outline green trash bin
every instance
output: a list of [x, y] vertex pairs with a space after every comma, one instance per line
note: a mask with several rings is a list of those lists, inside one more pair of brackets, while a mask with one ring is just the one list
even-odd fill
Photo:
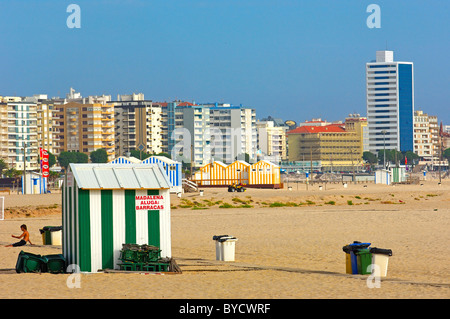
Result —
[[40, 255], [38, 255], [21, 251], [19, 254], [18, 259], [16, 263], [16, 272], [19, 273], [42, 272], [46, 270], [45, 269], [46, 259]]
[[356, 252], [357, 257], [358, 273], [362, 275], [371, 274], [371, 267], [369, 267], [372, 263], [372, 254], [369, 249], [362, 249]]
[[61, 254], [55, 254], [51, 255], [46, 255], [42, 257], [46, 260], [45, 267], [46, 265], [45, 270], [50, 273], [65, 273], [66, 265], [66, 261], [63, 255]]

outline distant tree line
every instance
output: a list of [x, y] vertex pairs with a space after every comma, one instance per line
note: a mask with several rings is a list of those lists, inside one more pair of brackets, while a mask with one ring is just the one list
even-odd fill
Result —
[[143, 160], [147, 159], [148, 157], [155, 156], [163, 156], [168, 158], [171, 159], [171, 158], [170, 154], [166, 153], [150, 153], [142, 152], [138, 150], [134, 150], [130, 151], [130, 156], [134, 157], [138, 159]]
[[[58, 157], [58, 161], [61, 167], [67, 169], [70, 163], [89, 163], [89, 159], [91, 163], [108, 163], [108, 155], [105, 149], [99, 149], [92, 152], [88, 155], [84, 153], [76, 152], [61, 152]], [[129, 154], [133, 157], [143, 160], [151, 156], [164, 156], [168, 158], [171, 158], [168, 153], [157, 153], [159, 154], [142, 152], [138, 150], [132, 150]]]

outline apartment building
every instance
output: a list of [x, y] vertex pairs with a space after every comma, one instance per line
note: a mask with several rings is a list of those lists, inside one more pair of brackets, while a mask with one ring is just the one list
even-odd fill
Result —
[[230, 163], [238, 159], [245, 159], [247, 153], [250, 161], [256, 160], [257, 140], [255, 110], [229, 104], [210, 103], [200, 104], [178, 101], [174, 103], [168, 103], [163, 108], [163, 141], [166, 137], [168, 141], [168, 151], [181, 161], [188, 162], [194, 161], [194, 167], [201, 167], [215, 160]]
[[37, 107], [36, 103], [22, 101], [20, 97], [3, 97], [0, 106], [0, 155], [10, 167], [19, 170], [35, 170], [39, 169], [38, 160], [38, 141], [37, 118]]
[[308, 162], [313, 162], [325, 171], [342, 170], [352, 170], [362, 165], [363, 143], [363, 138], [364, 128], [367, 124], [367, 119], [362, 117], [352, 117], [347, 117], [344, 124], [332, 124], [323, 126], [319, 125], [315, 126], [301, 126], [286, 133], [289, 140], [289, 153], [288, 157], [290, 162], [303, 162], [306, 166]]
[[376, 51], [376, 61], [366, 63], [366, 91], [369, 144], [369, 150], [375, 153], [383, 149], [395, 149], [399, 151], [410, 151], [414, 150], [413, 135], [414, 90], [414, 68], [412, 62], [398, 62], [394, 61], [394, 55], [393, 51]]
[[287, 149], [286, 136], [287, 126], [276, 126], [274, 121], [257, 121], [256, 124], [257, 130], [258, 152], [258, 158], [268, 160], [274, 163], [287, 160]]
[[450, 148], [450, 127], [449, 125], [445, 125], [445, 127], [441, 121], [440, 127], [439, 134], [441, 138], [442, 146], [442, 152], [448, 148]]
[[118, 101], [111, 102], [114, 106], [115, 128], [115, 143], [116, 153], [122, 155], [133, 150], [139, 150], [145, 153], [153, 153], [157, 154], [163, 152], [163, 145], [162, 134], [163, 130], [162, 119], [162, 106], [154, 103], [149, 100], [144, 100], [143, 94], [136, 95], [134, 94], [131, 96], [118, 96]]
[[49, 103], [37, 103], [37, 138], [39, 147], [41, 147], [45, 149], [49, 152], [53, 154], [54, 153], [53, 136], [53, 104]]
[[53, 141], [55, 142], [54, 149], [57, 155], [64, 151], [75, 152], [80, 152], [88, 154], [99, 149], [105, 149], [108, 155], [108, 159], [111, 160], [115, 158], [114, 116], [114, 106], [110, 104], [101, 104], [97, 103], [91, 104], [83, 104], [76, 102], [71, 102], [64, 104], [55, 104], [53, 112], [54, 130]]
[[214, 150], [212, 154], [215, 160], [222, 161], [226, 163], [231, 163], [236, 160], [245, 160], [246, 154], [250, 163], [256, 162], [257, 158], [257, 140], [256, 117], [256, 113], [254, 109], [242, 107], [242, 105], [236, 106], [230, 104], [208, 103], [203, 106], [210, 108], [210, 122], [211, 132], [216, 136], [219, 128], [222, 140], [214, 144]]
[[425, 160], [432, 160], [433, 154], [433, 145], [432, 138], [430, 130], [430, 124], [428, 114], [423, 113], [423, 111], [414, 111], [414, 151], [417, 155]]
[[175, 144], [175, 140], [174, 133], [176, 127], [183, 127], [183, 114], [180, 110], [176, 109], [177, 102], [155, 102], [153, 103], [161, 108], [161, 134], [162, 152], [165, 153], [171, 154], [173, 148]]
[[433, 146], [433, 157], [435, 160], [439, 160], [440, 155], [439, 154], [439, 133], [440, 129], [437, 116], [435, 116], [429, 115], [428, 117], [429, 121], [431, 137], [432, 142]]
[[211, 156], [215, 159], [227, 163], [231, 163], [237, 160], [247, 160], [251, 163], [257, 161], [257, 141], [256, 118], [256, 114], [254, 109], [242, 107], [242, 105], [236, 106], [224, 103], [207, 103], [202, 106], [209, 109], [209, 122], [211, 142]]
[[3, 97], [0, 97], [0, 158], [2, 159], [6, 162], [8, 162], [9, 153], [8, 140], [8, 107], [7, 103], [2, 103]]
[[439, 160], [439, 129], [437, 116], [432, 116], [427, 114], [422, 111], [414, 111], [414, 152], [425, 161]]

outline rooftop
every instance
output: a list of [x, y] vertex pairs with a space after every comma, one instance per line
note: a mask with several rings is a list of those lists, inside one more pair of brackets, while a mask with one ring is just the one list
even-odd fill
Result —
[[79, 188], [84, 189], [170, 189], [170, 183], [161, 166], [157, 164], [147, 164], [149, 165], [136, 164], [75, 164], [71, 163], [70, 169]]
[[287, 132], [287, 134], [291, 134], [312, 133], [344, 133], [346, 132], [344, 128], [342, 128], [341, 124], [329, 124], [331, 125], [321, 126], [302, 126], [298, 127], [293, 130]]

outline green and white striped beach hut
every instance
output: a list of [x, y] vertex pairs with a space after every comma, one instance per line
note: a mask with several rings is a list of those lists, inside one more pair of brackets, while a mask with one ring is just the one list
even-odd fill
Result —
[[96, 272], [101, 269], [118, 269], [120, 251], [123, 243], [146, 244], [161, 247], [161, 257], [171, 257], [170, 198], [170, 183], [160, 164], [147, 165], [135, 164], [114, 165], [102, 164], [70, 164], [66, 174], [62, 194], [63, 254], [68, 264], [75, 264], [79, 266], [81, 272]]

